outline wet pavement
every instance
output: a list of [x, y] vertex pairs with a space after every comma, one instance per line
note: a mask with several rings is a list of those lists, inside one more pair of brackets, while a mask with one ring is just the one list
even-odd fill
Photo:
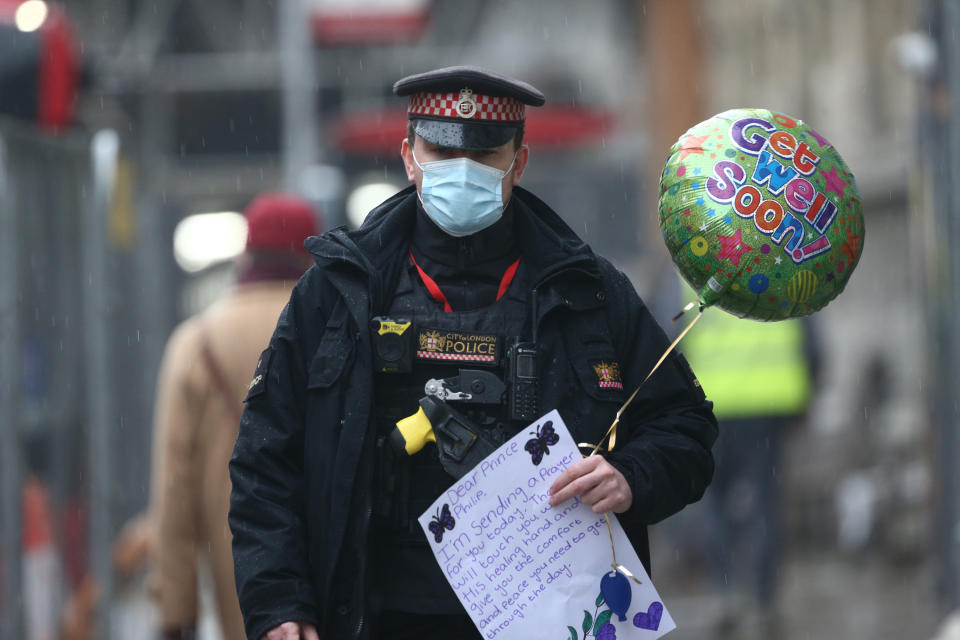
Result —
[[714, 590], [702, 574], [688, 572], [682, 576], [670, 576], [665, 569], [654, 576], [663, 600], [678, 624], [678, 629], [667, 636], [671, 640], [718, 640], [722, 638], [796, 640], [850, 639], [855, 640], [928, 640], [934, 636], [941, 619], [935, 599], [933, 570], [920, 566], [893, 566], [883, 558], [866, 556], [854, 559], [830, 552], [808, 552], [789, 555], [783, 564], [776, 614], [766, 627], [750, 605], [731, 603], [726, 612], [720, 590]]

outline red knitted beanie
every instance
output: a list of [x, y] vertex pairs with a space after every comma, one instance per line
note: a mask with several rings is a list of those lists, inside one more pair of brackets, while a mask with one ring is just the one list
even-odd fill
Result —
[[268, 193], [259, 196], [253, 200], [244, 212], [248, 225], [246, 251], [265, 251], [307, 253], [302, 244], [306, 238], [318, 234], [319, 230], [315, 211], [309, 202], [299, 197], [280, 193]]

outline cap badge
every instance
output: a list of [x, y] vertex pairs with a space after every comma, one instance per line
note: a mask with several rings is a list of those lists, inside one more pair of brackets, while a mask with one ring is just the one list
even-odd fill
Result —
[[468, 88], [460, 89], [459, 100], [456, 106], [457, 114], [462, 118], [471, 118], [477, 113], [477, 105], [473, 96], [473, 91]]

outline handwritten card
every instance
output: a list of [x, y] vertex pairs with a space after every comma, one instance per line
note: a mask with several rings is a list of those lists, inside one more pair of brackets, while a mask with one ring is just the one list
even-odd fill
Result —
[[441, 569], [482, 635], [489, 640], [555, 640], [559, 638], [613, 640], [640, 638], [651, 640], [667, 633], [676, 627], [614, 514], [610, 519], [618, 563], [629, 569], [643, 584], [631, 583], [629, 602], [607, 603], [599, 590], [602, 577], [612, 573], [610, 537], [602, 514], [596, 514], [576, 497], [553, 508], [549, 504], [549, 486], [566, 468], [583, 458], [559, 414], [555, 411], [543, 416], [495, 451], [442, 495], [419, 519]]

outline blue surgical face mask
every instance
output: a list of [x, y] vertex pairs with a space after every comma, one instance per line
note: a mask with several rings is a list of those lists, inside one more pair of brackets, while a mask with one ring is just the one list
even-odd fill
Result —
[[433, 222], [451, 236], [461, 237], [473, 234], [490, 226], [500, 219], [503, 211], [502, 182], [504, 176], [512, 170], [517, 154], [505, 172], [463, 157], [420, 163], [413, 154], [414, 161], [423, 173], [420, 196], [424, 209]]

